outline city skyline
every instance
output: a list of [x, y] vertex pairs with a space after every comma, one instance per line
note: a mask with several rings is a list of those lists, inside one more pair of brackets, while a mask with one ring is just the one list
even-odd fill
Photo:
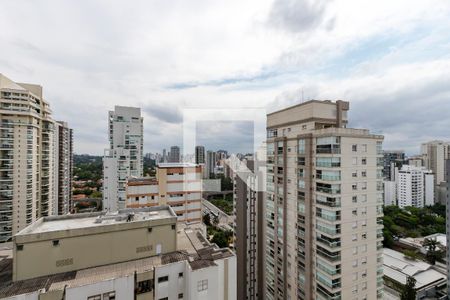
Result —
[[[349, 127], [366, 128], [385, 135], [385, 149], [403, 149], [409, 154], [420, 153], [416, 141], [443, 140], [450, 121], [445, 117], [450, 105], [444, 96], [449, 93], [450, 64], [448, 38], [450, 5], [444, 1], [418, 2], [413, 5], [408, 1], [366, 3], [363, 8], [357, 1], [341, 4], [339, 0], [323, 2], [277, 0], [252, 2], [229, 1], [225, 4], [203, 2], [187, 5], [182, 2], [166, 3], [136, 2], [132, 9], [122, 5], [107, 5], [101, 2], [77, 3], [63, 1], [55, 4], [4, 1], [0, 6], [0, 26], [9, 29], [0, 35], [3, 56], [0, 60], [0, 71], [18, 82], [35, 82], [46, 87], [46, 97], [52, 101], [56, 119], [66, 120], [74, 129], [75, 153], [101, 154], [106, 144], [107, 125], [105, 114], [115, 105], [142, 107], [144, 120], [145, 149], [148, 153], [157, 150], [151, 141], [159, 140], [163, 149], [181, 143], [182, 111], [183, 107], [264, 107], [269, 112], [310, 99], [350, 100], [352, 106]], [[63, 20], [55, 11], [69, 12]], [[227, 20], [234, 20], [230, 27]]]

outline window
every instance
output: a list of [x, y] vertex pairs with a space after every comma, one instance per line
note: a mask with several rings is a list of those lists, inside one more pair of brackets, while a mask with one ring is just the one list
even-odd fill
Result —
[[361, 257], [361, 264], [364, 265], [367, 263], [367, 257], [363, 257], [362, 259]]
[[353, 203], [357, 203], [357, 196], [352, 196], [352, 201]]
[[357, 165], [357, 157], [353, 157], [352, 160], [352, 165]]
[[304, 130], [307, 129], [307, 125], [302, 125], [302, 129]]
[[199, 293], [200, 292], [208, 289], [208, 280], [206, 279], [204, 280], [202, 280], [198, 281], [197, 285], [197, 289]]
[[357, 241], [357, 235], [356, 234], [352, 234], [352, 241]]
[[362, 187], [361, 186], [362, 190], [366, 190], [367, 188], [367, 182], [363, 182], [361, 183]]
[[183, 299], [183, 293], [179, 293], [178, 295], [178, 299]]
[[367, 239], [367, 233], [363, 233], [362, 235], [362, 239]]
[[298, 165], [304, 166], [305, 164], [305, 157], [298, 157], [298, 161], [297, 159]]
[[352, 211], [352, 215], [355, 216], [357, 216], [357, 209], [353, 209]]
[[174, 224], [171, 226], [172, 230], [175, 230], [176, 229], [176, 225]]
[[357, 227], [357, 222], [356, 221], [352, 223], [352, 229], [356, 229]]
[[100, 295], [95, 295], [87, 297], [87, 300], [101, 300], [101, 295], [99, 294]]
[[357, 185], [358, 184], [354, 183], [352, 185], [352, 190], [357, 190]]
[[20, 244], [16, 245], [16, 250], [19, 251], [23, 251], [24, 247], [24, 245], [18, 245]]
[[355, 271], [352, 275], [352, 280], [355, 281], [358, 279], [358, 273], [356, 272]]
[[353, 171], [355, 172], [352, 172], [352, 177], [356, 178], [357, 176], [357, 171]]
[[164, 298], [160, 298], [159, 300], [168, 300], [168, 297], [162, 297]]
[[164, 277], [159, 277], [158, 279], [158, 283], [161, 283], [166, 282], [170, 279], [169, 278], [168, 276], [162, 276]]
[[361, 165], [366, 165], [367, 163], [367, 158], [362, 158], [361, 163], [363, 164]]
[[152, 228], [150, 226], [148, 229], [149, 234], [150, 233], [152, 232]]
[[355, 144], [352, 145], [352, 150], [353, 152], [357, 152], [357, 145]]
[[298, 142], [298, 154], [305, 154], [305, 139], [299, 139]]
[[115, 300], [116, 298], [115, 291], [111, 291], [113, 292], [104, 293], [103, 296], [103, 300]]
[[59, 240], [54, 240], [52, 241], [53, 245], [54, 246], [59, 246]]
[[362, 177], [367, 177], [367, 172], [366, 171], [362, 171], [361, 174]]
[[361, 144], [361, 151], [365, 153], [367, 152], [367, 144], [363, 144], [362, 146]]
[[359, 252], [358, 251], [357, 247], [353, 247], [352, 252], [353, 255], [355, 255]]
[[183, 272], [180, 272], [178, 277], [181, 278], [183, 277]]
[[368, 252], [367, 251], [367, 245], [362, 245], [360, 248], [362, 253]]
[[137, 283], [136, 294], [140, 294], [149, 292], [153, 291], [154, 285], [154, 284], [153, 280], [145, 280]]
[[353, 266], [354, 268], [358, 266], [358, 260], [353, 260], [352, 264], [352, 268]]

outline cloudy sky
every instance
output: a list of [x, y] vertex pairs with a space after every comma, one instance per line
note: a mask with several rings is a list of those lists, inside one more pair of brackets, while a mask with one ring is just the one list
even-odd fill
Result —
[[[107, 145], [107, 111], [118, 105], [140, 106], [143, 110], [145, 134], [145, 151], [153, 152], [182, 143], [183, 108], [265, 108], [268, 112], [297, 103], [303, 99], [344, 99], [351, 102], [350, 118], [352, 127], [363, 127], [385, 135], [385, 148], [401, 148], [412, 154], [418, 152], [420, 142], [437, 138], [450, 140], [450, 2], [446, 0], [238, 0], [216, 1], [212, 0], [92, 1], [0, 0], [0, 72], [18, 82], [31, 82], [43, 85], [46, 98], [51, 104], [56, 119], [68, 121], [75, 132], [75, 152], [101, 154]], [[222, 122], [223, 130], [217, 136], [217, 129], [203, 131], [205, 142], [212, 148], [232, 148], [239, 151], [247, 147], [243, 141], [248, 140], [249, 130], [228, 122]]]

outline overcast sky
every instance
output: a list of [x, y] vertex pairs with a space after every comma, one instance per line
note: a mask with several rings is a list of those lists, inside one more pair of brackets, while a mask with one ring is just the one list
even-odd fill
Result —
[[[433, 139], [449, 140], [450, 116], [450, 0], [239, 0], [215, 1], [211, 0], [99, 1], [44, 1], [0, 0], [0, 72], [15, 81], [41, 84], [56, 119], [68, 121], [75, 133], [75, 153], [101, 154], [107, 145], [107, 112], [117, 105], [140, 106], [144, 112], [145, 152], [153, 152], [182, 143], [182, 108], [202, 107], [219, 108], [265, 108], [270, 111], [301, 102], [303, 89], [304, 99], [342, 99], [350, 101], [350, 126], [370, 129], [385, 136], [385, 148], [401, 148], [412, 154], [419, 152], [419, 143]], [[214, 150], [227, 147], [244, 152], [247, 145], [241, 142], [249, 135], [249, 130], [239, 130], [239, 125], [222, 121], [223, 133], [206, 143]]]

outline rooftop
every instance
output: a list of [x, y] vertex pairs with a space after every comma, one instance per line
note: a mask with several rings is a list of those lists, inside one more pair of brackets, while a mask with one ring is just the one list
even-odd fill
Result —
[[175, 163], [159, 163], [158, 166], [160, 168], [179, 168], [194, 167], [198, 167], [199, 165], [194, 163], [182, 162], [179, 162]]
[[159, 266], [183, 261], [187, 262], [192, 270], [196, 270], [212, 266], [216, 266], [215, 260], [225, 259], [234, 255], [229, 249], [219, 249], [216, 245], [212, 245], [203, 237], [202, 233], [205, 229], [199, 224], [192, 225], [182, 225], [178, 228], [177, 237], [179, 250], [161, 255], [113, 264], [57, 274], [15, 282], [12, 281], [12, 265], [11, 250], [12, 244], [10, 243], [0, 248], [0, 298], [9, 297], [34, 292], [41, 289], [48, 291], [53, 291], [62, 290], [66, 287], [76, 287], [116, 278], [128, 276], [132, 276], [136, 273], [142, 273], [150, 271]]
[[145, 177], [141, 177], [143, 178], [129, 178], [126, 185], [131, 186], [150, 185], [157, 185], [158, 183], [159, 182], [155, 179], [157, 178]]
[[124, 209], [117, 212], [111, 213], [100, 212], [46, 217], [40, 219], [19, 232], [16, 236], [21, 236], [60, 231], [71, 230], [95, 227], [100, 227], [124, 223], [164, 219], [177, 217], [169, 206], [161, 206], [159, 207], [153, 207], [137, 209]]
[[383, 269], [384, 275], [402, 284], [406, 284], [407, 279], [410, 275], [417, 280], [415, 288], [419, 289], [442, 281], [446, 281], [446, 277], [447, 276], [432, 268], [431, 264], [418, 260], [410, 260], [406, 258], [403, 253], [386, 248], [383, 248], [383, 261], [384, 267]]

